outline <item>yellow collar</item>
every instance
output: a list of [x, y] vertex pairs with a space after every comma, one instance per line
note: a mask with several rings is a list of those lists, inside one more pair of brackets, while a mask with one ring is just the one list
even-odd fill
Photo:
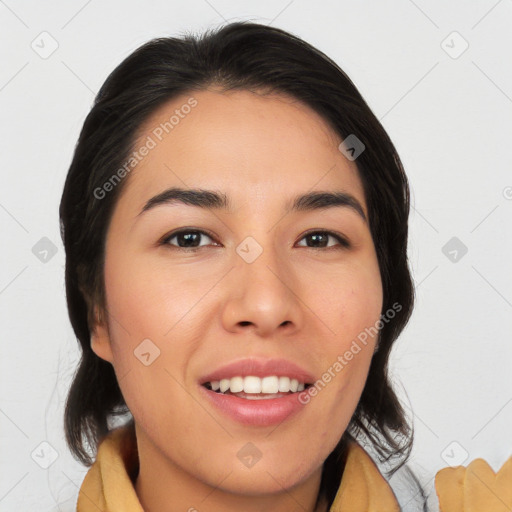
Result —
[[[138, 456], [133, 431], [123, 426], [112, 431], [100, 444], [96, 460], [87, 473], [80, 489], [77, 505], [77, 512], [96, 512], [100, 510], [104, 512], [144, 512], [136, 494], [133, 483], [138, 467]], [[391, 488], [382, 475], [373, 461], [363, 448], [353, 441], [349, 445], [345, 468], [341, 483], [329, 512], [339, 512], [349, 510], [353, 512], [399, 512], [400, 508]]]
[[487, 462], [481, 458], [474, 459], [468, 466], [445, 467], [436, 473], [435, 486], [441, 512], [478, 512], [482, 511], [489, 512], [499, 512], [512, 510], [512, 456], [510, 456], [498, 471], [494, 472]]

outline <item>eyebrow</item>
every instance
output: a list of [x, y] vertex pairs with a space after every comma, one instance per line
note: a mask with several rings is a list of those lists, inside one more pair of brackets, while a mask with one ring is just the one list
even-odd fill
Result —
[[[231, 203], [228, 196], [223, 193], [211, 190], [197, 189], [186, 189], [174, 187], [166, 190], [148, 200], [145, 204], [138, 216], [151, 209], [161, 205], [174, 204], [179, 203], [206, 209], [224, 210], [228, 211], [231, 210]], [[288, 212], [298, 212], [320, 210], [338, 207], [344, 207], [349, 208], [356, 212], [366, 223], [368, 222], [361, 203], [351, 194], [341, 191], [314, 191], [297, 196], [286, 203], [284, 208]]]

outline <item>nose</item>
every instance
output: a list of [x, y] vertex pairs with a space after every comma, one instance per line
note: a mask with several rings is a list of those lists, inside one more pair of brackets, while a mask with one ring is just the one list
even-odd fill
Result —
[[250, 264], [237, 254], [235, 261], [235, 267], [229, 274], [229, 281], [227, 295], [222, 314], [222, 321], [225, 329], [231, 332], [239, 332], [250, 331], [261, 337], [271, 337], [276, 335], [291, 334], [302, 328], [304, 311], [304, 304], [300, 296], [301, 292], [299, 279], [294, 273], [292, 268], [270, 248], [264, 248], [263, 252]]

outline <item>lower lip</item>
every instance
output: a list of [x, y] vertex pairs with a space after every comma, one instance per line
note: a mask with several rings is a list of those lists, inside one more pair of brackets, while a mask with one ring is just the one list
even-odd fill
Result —
[[303, 409], [305, 404], [303, 404], [298, 400], [299, 393], [290, 394], [279, 398], [252, 400], [242, 398], [232, 395], [227, 395], [211, 391], [200, 384], [200, 387], [208, 400], [222, 412], [238, 422], [246, 425], [259, 426], [269, 426], [281, 423], [291, 416], [296, 414]]

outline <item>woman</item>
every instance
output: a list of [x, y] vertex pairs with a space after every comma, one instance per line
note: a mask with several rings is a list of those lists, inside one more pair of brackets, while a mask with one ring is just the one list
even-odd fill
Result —
[[[383, 461], [399, 458], [394, 471], [404, 464], [411, 450], [414, 435], [388, 379], [388, 357], [393, 344], [411, 316], [414, 296], [407, 258], [409, 191], [402, 165], [390, 139], [348, 77], [334, 62], [304, 41], [281, 30], [251, 23], [234, 23], [200, 37], [164, 38], [146, 43], [116, 68], [102, 87], [81, 132], [63, 192], [60, 213], [66, 256], [66, 285], [69, 316], [84, 353], [67, 399], [65, 418], [66, 439], [74, 456], [88, 466], [92, 463], [86, 444], [97, 458], [82, 484], [77, 511], [271, 510], [275, 511], [400, 510], [395, 494], [361, 444], [365, 441]], [[128, 413], [129, 421], [114, 430], [115, 416]]]

